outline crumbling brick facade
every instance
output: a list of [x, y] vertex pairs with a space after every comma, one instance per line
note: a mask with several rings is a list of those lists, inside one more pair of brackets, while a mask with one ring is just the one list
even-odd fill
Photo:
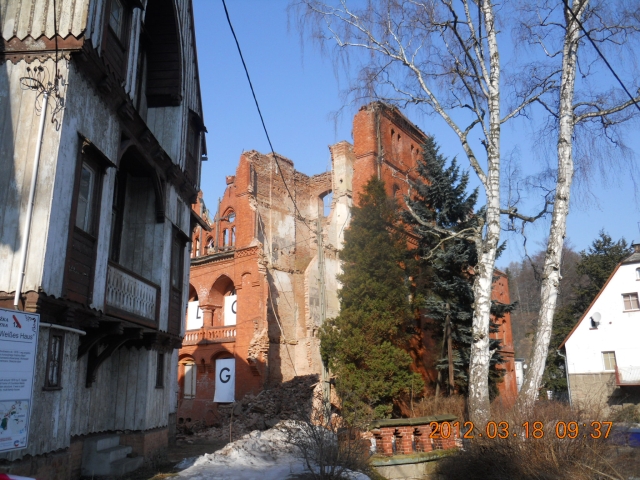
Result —
[[[213, 401], [215, 390], [215, 363], [217, 359], [236, 358], [235, 398], [239, 399], [248, 393], [257, 393], [266, 386], [289, 380], [296, 376], [320, 372], [321, 366], [317, 334], [320, 323], [318, 316], [317, 229], [323, 229], [328, 241], [331, 219], [324, 217], [323, 197], [334, 190], [332, 173], [328, 172], [310, 177], [295, 170], [292, 160], [251, 151], [242, 154], [235, 176], [227, 177], [227, 189], [219, 204], [209, 232], [203, 229], [194, 233], [190, 283], [190, 308], [201, 308], [201, 319], [188, 325], [180, 355], [179, 377], [180, 391], [178, 422], [214, 422], [217, 408]], [[331, 316], [337, 314], [336, 248], [327, 243], [326, 268], [332, 290], [327, 302]], [[225, 315], [225, 297], [236, 297], [237, 307], [234, 325], [229, 325]], [[210, 217], [211, 213], [203, 212], [201, 199], [194, 207], [195, 213]], [[184, 377], [195, 368], [195, 389]], [[190, 388], [185, 393], [185, 381]]]
[[[189, 307], [201, 309], [201, 317], [190, 324], [189, 319], [180, 357], [179, 376], [180, 390], [178, 423], [201, 421], [209, 424], [215, 421], [217, 407], [213, 400], [215, 392], [215, 363], [217, 359], [236, 358], [235, 398], [239, 399], [248, 393], [257, 393], [266, 386], [289, 380], [295, 376], [320, 373], [322, 369], [317, 334], [322, 321], [321, 300], [324, 294], [325, 318], [335, 317], [339, 312], [337, 275], [341, 272], [339, 257], [352, 206], [371, 177], [378, 176], [385, 181], [388, 195], [399, 198], [410, 193], [410, 181], [418, 178], [416, 168], [426, 136], [395, 108], [376, 102], [362, 108], [354, 118], [354, 144], [343, 141], [331, 146], [332, 171], [310, 177], [295, 170], [293, 162], [283, 157], [251, 151], [242, 154], [235, 175], [227, 177], [227, 188], [214, 216], [204, 208], [201, 196], [192, 209], [208, 221], [211, 231], [201, 228], [193, 234]], [[428, 380], [434, 380], [435, 347], [424, 334], [411, 349], [416, 369]], [[504, 337], [511, 358], [504, 384], [508, 391], [515, 385], [510, 320], [506, 317], [498, 334]], [[235, 325], [228, 325], [225, 319], [225, 297], [234, 296], [237, 302]], [[507, 279], [500, 277], [496, 299], [508, 303]], [[323, 243], [323, 269], [319, 268], [318, 241]], [[323, 198], [331, 196], [330, 210], [326, 217]], [[417, 240], [408, 235], [409, 245]]]

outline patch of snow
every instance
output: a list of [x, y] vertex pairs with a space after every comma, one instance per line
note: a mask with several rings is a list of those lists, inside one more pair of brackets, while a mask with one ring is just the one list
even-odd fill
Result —
[[[303, 461], [295, 457], [293, 447], [288, 443], [285, 422], [281, 422], [273, 428], [262, 432], [256, 430], [229, 444], [217, 452], [200, 456], [193, 464], [178, 474], [179, 478], [189, 480], [283, 480], [291, 475], [304, 473], [307, 469]], [[370, 480], [366, 475], [354, 472], [351, 476], [353, 480]]]

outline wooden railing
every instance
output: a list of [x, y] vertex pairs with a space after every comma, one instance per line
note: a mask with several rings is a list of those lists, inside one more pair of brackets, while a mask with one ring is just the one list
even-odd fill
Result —
[[107, 275], [106, 300], [107, 310], [115, 310], [116, 314], [121, 313], [130, 314], [134, 320], [137, 318], [157, 323], [158, 308], [160, 288], [139, 276], [125, 270], [121, 267], [113, 263], [109, 263]]
[[185, 335], [183, 341], [183, 345], [194, 345], [201, 342], [206, 343], [219, 343], [236, 342], [236, 326], [225, 326], [223, 327], [217, 327], [188, 332]]

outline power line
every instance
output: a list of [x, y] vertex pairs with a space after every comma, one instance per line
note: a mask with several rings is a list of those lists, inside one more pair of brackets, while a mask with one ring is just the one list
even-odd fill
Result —
[[267, 140], [271, 149], [273, 155], [280, 175], [286, 190], [292, 200], [295, 209], [305, 226], [310, 230], [312, 229], [307, 223], [297, 206], [295, 199], [291, 193], [285, 179], [280, 166], [277, 155], [274, 149], [267, 130], [266, 126], [255, 92], [241, 49], [240, 45], [232, 24], [226, 4], [225, 0], [222, 1], [227, 21], [235, 41], [244, 69], [253, 97]]
[[568, 3], [568, 0], [563, 0], [565, 6], [572, 16], [584, 34], [606, 65], [607, 67], [613, 75], [639, 111], [640, 111], [640, 107], [635, 99], [626, 87], [622, 81], [614, 70], [589, 34]]

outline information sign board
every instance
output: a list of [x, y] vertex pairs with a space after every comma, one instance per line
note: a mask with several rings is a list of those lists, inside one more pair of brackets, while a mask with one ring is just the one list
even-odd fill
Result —
[[35, 374], [35, 364], [38, 340], [39, 318], [38, 314], [12, 310], [0, 309], [0, 452], [23, 449], [27, 447], [27, 443], [32, 403], [33, 385]]

